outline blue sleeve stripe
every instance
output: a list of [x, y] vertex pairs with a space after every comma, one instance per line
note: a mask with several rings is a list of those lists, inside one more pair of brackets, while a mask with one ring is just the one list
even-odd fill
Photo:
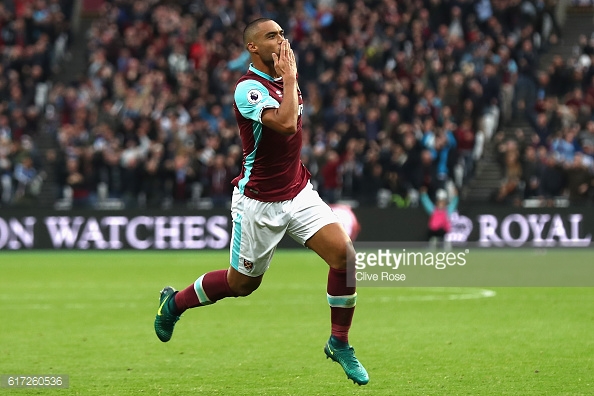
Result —
[[249, 181], [250, 176], [252, 171], [255, 160], [258, 147], [262, 138], [262, 124], [257, 122], [253, 122], [253, 126], [254, 138], [255, 142], [253, 151], [246, 157], [244, 166], [245, 170], [244, 172], [244, 176], [238, 183], [238, 188], [240, 193], [244, 195], [245, 187]]

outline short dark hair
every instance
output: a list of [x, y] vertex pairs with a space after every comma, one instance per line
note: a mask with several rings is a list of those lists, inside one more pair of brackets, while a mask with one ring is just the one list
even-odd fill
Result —
[[244, 45], [248, 46], [247, 45], [252, 39], [254, 33], [258, 25], [264, 22], [270, 21], [272, 19], [268, 18], [258, 18], [248, 23], [244, 30], [243, 35], [243, 37]]

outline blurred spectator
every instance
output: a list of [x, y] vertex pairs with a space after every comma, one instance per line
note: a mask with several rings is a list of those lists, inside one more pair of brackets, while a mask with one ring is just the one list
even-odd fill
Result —
[[594, 159], [594, 120], [591, 120], [586, 123], [585, 127], [581, 130], [578, 136], [579, 144], [584, 154], [591, 159]]
[[553, 154], [549, 152], [543, 159], [544, 163], [544, 167], [541, 178], [541, 195], [548, 200], [550, 206], [552, 198], [561, 196], [566, 184], [566, 173], [565, 173], [562, 165], [558, 162]]
[[360, 193], [363, 174], [363, 165], [358, 156], [362, 148], [358, 146], [357, 140], [350, 140], [343, 157], [340, 162], [340, 166], [338, 172], [342, 180], [340, 183], [341, 188], [339, 198], [353, 199], [358, 197]]
[[519, 151], [515, 147], [506, 151], [504, 160], [505, 168], [505, 175], [495, 197], [495, 201], [499, 203], [506, 203], [515, 205], [519, 205], [521, 197], [520, 196], [521, 188], [520, 184], [522, 179], [522, 167], [520, 161]]
[[172, 197], [175, 202], [186, 202], [191, 196], [191, 191], [192, 183], [197, 180], [197, 173], [192, 163], [188, 152], [182, 150], [175, 154], [174, 158], [165, 166], [169, 175], [168, 179], [172, 193]]
[[165, 195], [164, 190], [165, 167], [164, 162], [164, 149], [162, 144], [158, 143], [152, 143], [141, 171], [141, 190], [144, 195], [145, 203], [147, 206], [156, 207], [161, 203]]
[[410, 198], [408, 192], [407, 186], [402, 177], [398, 172], [392, 170], [387, 172], [385, 179], [385, 187], [390, 193], [391, 203], [397, 207], [406, 207], [411, 203], [409, 202]]
[[444, 188], [449, 176], [449, 169], [450, 151], [456, 147], [457, 143], [451, 131], [446, 131], [440, 130], [435, 133], [429, 128], [425, 133], [423, 139], [423, 144], [430, 154], [432, 162], [435, 162], [436, 166], [436, 178], [437, 188]]
[[567, 181], [568, 197], [570, 202], [579, 204], [587, 202], [590, 197], [591, 200], [590, 192], [593, 186], [594, 176], [591, 172], [592, 166], [592, 162], [588, 162], [581, 153], [576, 153], [572, 162], [566, 165], [567, 175]]
[[90, 207], [90, 180], [81, 168], [83, 167], [78, 158], [74, 157], [66, 158], [65, 171], [65, 185], [69, 188], [72, 199], [73, 207], [78, 208], [86, 208]]
[[551, 129], [552, 131], [552, 122], [547, 120], [547, 115], [544, 113], [540, 113], [536, 118], [535, 124], [532, 126], [536, 136], [536, 140], [537, 144], [547, 147], [550, 145], [550, 138], [552, 134]]
[[326, 161], [321, 171], [321, 174], [323, 178], [323, 182], [321, 188], [322, 197], [329, 203], [335, 203], [340, 196], [341, 179], [340, 168], [340, 159], [337, 153], [331, 150], [326, 153]]
[[362, 192], [360, 199], [361, 204], [371, 206], [378, 204], [378, 195], [384, 186], [384, 181], [382, 176], [383, 172], [383, 169], [381, 164], [377, 162], [371, 162], [363, 169]]
[[458, 198], [457, 193], [450, 199], [448, 199], [448, 193], [443, 189], [437, 189], [435, 196], [435, 205], [427, 193], [426, 188], [422, 188], [420, 198], [423, 207], [429, 216], [428, 227], [428, 239], [432, 248], [436, 248], [439, 242], [443, 242], [444, 248], [448, 249], [452, 246], [449, 241], [444, 236], [451, 231], [451, 225], [450, 216], [456, 211], [458, 203]]
[[498, 65], [500, 65], [499, 72], [501, 80], [501, 96], [500, 94], [501, 104], [500, 108], [502, 116], [503, 125], [509, 125], [513, 117], [517, 115], [515, 106], [514, 108], [515, 87], [518, 77], [518, 67], [514, 59], [511, 55], [510, 49], [506, 46], [502, 45], [493, 57], [493, 62]]
[[11, 174], [13, 166], [12, 161], [12, 155], [11, 130], [8, 124], [8, 117], [0, 114], [0, 203], [5, 204], [10, 203], [12, 196], [12, 174]]
[[33, 183], [37, 175], [37, 172], [34, 168], [32, 159], [27, 156], [22, 158], [20, 162], [17, 163], [14, 169], [14, 180], [16, 181], [15, 192], [15, 199], [17, 202], [27, 197], [25, 195], [32, 196], [36, 194], [32, 190]]
[[529, 39], [524, 39], [521, 43], [521, 45], [517, 52], [518, 66], [518, 73], [519, 71], [516, 93], [519, 101], [518, 106], [522, 109], [529, 109], [535, 97], [535, 87], [536, 74], [538, 63], [538, 56], [533, 46], [533, 42]]
[[542, 171], [542, 167], [538, 160], [536, 150], [533, 146], [528, 146], [525, 150], [523, 159], [522, 170], [522, 180], [525, 186], [523, 199], [540, 197], [541, 182], [540, 178]]
[[551, 150], [558, 162], [563, 163], [569, 164], [573, 162], [573, 158], [576, 150], [575, 145], [575, 133], [572, 129], [567, 129], [562, 133], [564, 134], [554, 139], [551, 144]]
[[232, 190], [231, 180], [236, 176], [236, 174], [232, 174], [227, 166], [225, 156], [221, 154], [217, 154], [214, 158], [211, 165], [208, 166], [206, 173], [207, 180], [206, 185], [208, 194], [211, 198], [215, 207], [226, 207], [230, 202]]
[[472, 128], [472, 121], [470, 118], [466, 118], [456, 130], [454, 134], [458, 143], [457, 152], [460, 166], [462, 170], [457, 176], [456, 180], [456, 184], [458, 188], [471, 177], [474, 167], [475, 132]]

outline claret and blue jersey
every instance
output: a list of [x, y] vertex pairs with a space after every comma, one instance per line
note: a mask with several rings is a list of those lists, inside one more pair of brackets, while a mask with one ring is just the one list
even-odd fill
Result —
[[261, 201], [272, 202], [292, 199], [303, 189], [310, 177], [310, 173], [301, 162], [300, 157], [302, 141], [302, 129], [301, 110], [303, 106], [303, 101], [300, 91], [298, 96], [300, 112], [297, 123], [297, 133], [290, 135], [283, 135], [263, 125], [261, 119], [263, 111], [270, 108], [279, 108], [282, 100], [283, 90], [283, 82], [281, 78], [275, 79], [250, 65], [248, 72], [237, 81], [234, 97], [234, 109], [240, 132], [243, 148], [243, 164], [241, 174], [233, 180], [233, 184], [247, 197]]

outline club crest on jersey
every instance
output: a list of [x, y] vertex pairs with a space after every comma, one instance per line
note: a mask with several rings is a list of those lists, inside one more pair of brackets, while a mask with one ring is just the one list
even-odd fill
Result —
[[254, 104], [255, 104], [261, 101], [262, 99], [262, 93], [254, 88], [247, 93], [247, 99], [249, 103]]
[[252, 270], [254, 266], [253, 262], [249, 261], [245, 259], [241, 259], [239, 260], [243, 262], [243, 266], [246, 271], [250, 271]]

